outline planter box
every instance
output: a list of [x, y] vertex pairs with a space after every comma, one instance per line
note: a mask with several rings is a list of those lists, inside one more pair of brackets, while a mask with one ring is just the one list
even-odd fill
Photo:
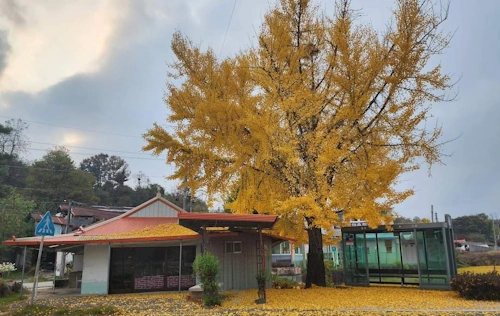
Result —
[[55, 287], [58, 288], [68, 287], [69, 285], [69, 280], [67, 279], [56, 279], [55, 282]]

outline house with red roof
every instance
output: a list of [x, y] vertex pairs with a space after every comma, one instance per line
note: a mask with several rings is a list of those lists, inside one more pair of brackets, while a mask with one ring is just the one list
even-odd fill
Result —
[[[103, 294], [177, 290], [185, 290], [198, 283], [193, 273], [192, 264], [197, 254], [208, 251], [217, 256], [220, 262], [221, 272], [218, 278], [223, 290], [256, 288], [256, 273], [262, 269], [271, 272], [271, 250], [273, 246], [290, 239], [274, 235], [269, 232], [279, 218], [273, 215], [212, 213], [189, 213], [163, 198], [159, 193], [156, 197], [116, 217], [74, 230], [70, 233], [44, 238], [44, 251], [58, 251], [71, 252], [75, 254], [73, 274], [77, 284], [81, 289], [81, 294]], [[42, 237], [14, 238], [4, 241], [3, 245], [38, 248]]]

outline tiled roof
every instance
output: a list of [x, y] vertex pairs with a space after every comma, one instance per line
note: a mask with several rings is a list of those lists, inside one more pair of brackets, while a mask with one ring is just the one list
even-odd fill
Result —
[[123, 212], [109, 211], [101, 210], [88, 207], [74, 206], [72, 209], [72, 215], [75, 217], [94, 217], [98, 219], [99, 220], [107, 220], [118, 216], [123, 214]]

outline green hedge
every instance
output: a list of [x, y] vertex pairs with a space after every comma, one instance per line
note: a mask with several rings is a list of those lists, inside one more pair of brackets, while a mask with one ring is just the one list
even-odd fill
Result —
[[479, 300], [500, 301], [500, 276], [496, 270], [491, 272], [482, 274], [477, 274], [468, 272], [458, 275], [452, 279], [450, 283], [452, 290], [456, 291], [461, 296], [467, 299], [475, 300]]
[[457, 252], [457, 266], [481, 266], [500, 265], [500, 251], [491, 251], [487, 252]]

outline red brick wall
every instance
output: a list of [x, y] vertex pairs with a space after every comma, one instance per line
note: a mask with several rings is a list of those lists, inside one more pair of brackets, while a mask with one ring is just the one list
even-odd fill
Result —
[[[183, 275], [182, 277], [181, 275], [181, 288], [188, 288], [195, 285], [196, 281], [195, 277], [187, 275], [188, 276]], [[179, 277], [177, 276], [170, 276], [168, 277], [167, 278], [167, 288], [178, 288], [179, 284]]]
[[[135, 278], [135, 285], [134, 290], [160, 290], [164, 288], [164, 275], [157, 275], [155, 276], [146, 276]], [[185, 289], [195, 285], [196, 281], [195, 277], [187, 275], [185, 276], [181, 276], [181, 288]], [[168, 276], [167, 279], [167, 288], [173, 289], [177, 289], [179, 285], [179, 276]]]
[[164, 285], [164, 276], [162, 275], [158, 275], [154, 276], [146, 276], [135, 278], [135, 290], [146, 290], [159, 289], [163, 289]]

